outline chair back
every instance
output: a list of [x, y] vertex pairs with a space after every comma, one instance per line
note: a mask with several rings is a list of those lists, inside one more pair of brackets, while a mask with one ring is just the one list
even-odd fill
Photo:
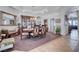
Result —
[[42, 26], [42, 34], [45, 34], [46, 33], [46, 29], [45, 26]]
[[36, 27], [34, 29], [34, 35], [38, 35], [39, 33], [39, 29], [40, 28]]

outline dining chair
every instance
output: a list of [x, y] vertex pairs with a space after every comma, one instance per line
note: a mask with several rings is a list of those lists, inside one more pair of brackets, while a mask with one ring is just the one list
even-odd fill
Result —
[[41, 36], [42, 32], [42, 27], [40, 27], [39, 30], [39, 36]]
[[46, 29], [44, 25], [42, 27], [42, 37], [46, 35]]
[[37, 37], [39, 33], [39, 28], [37, 27], [35, 27], [33, 33], [30, 34], [34, 37]]
[[27, 31], [25, 31], [26, 28], [22, 29], [20, 31], [21, 36], [21, 40], [22, 40], [24, 36], [28, 36], [29, 35]]

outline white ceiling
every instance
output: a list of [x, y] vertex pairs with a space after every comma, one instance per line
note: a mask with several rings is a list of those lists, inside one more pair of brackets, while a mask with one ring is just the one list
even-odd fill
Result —
[[62, 6], [11, 6], [14, 8], [22, 12], [26, 12], [38, 14], [41, 13], [41, 14], [46, 13], [50, 13], [53, 12], [51, 13], [55, 12], [59, 12], [64, 9], [70, 9], [71, 7], [64, 6], [66, 7]]
[[65, 12], [72, 9], [74, 7], [72, 6], [9, 6], [23, 13], [27, 13], [39, 15], [51, 14], [54, 13]]

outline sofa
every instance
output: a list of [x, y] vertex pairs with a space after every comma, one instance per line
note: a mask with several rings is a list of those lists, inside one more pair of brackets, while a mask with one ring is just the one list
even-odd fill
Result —
[[8, 39], [3, 39], [0, 43], [0, 51], [3, 51], [14, 47], [15, 41], [15, 39], [13, 38], [6, 38]]

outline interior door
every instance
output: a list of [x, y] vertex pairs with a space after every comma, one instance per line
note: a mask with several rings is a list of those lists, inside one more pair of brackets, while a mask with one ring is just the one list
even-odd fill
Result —
[[50, 31], [53, 32], [54, 32], [54, 19], [51, 19], [50, 22]]

